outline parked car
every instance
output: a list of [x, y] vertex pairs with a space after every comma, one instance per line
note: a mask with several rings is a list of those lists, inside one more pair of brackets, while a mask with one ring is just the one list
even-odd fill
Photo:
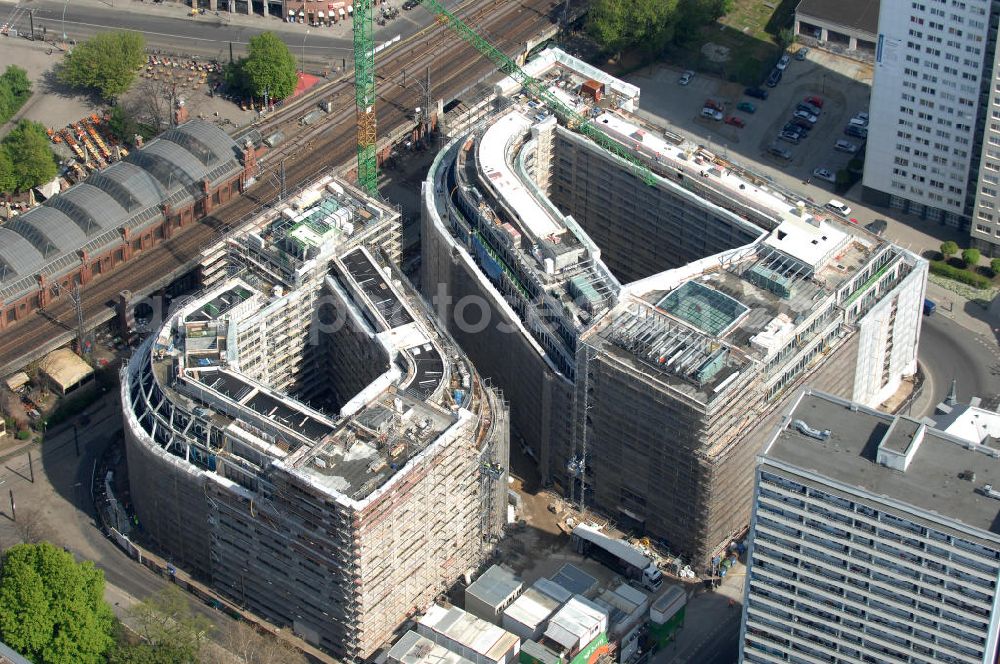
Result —
[[717, 121], [721, 121], [723, 118], [723, 113], [717, 110], [706, 106], [701, 110], [701, 116], [705, 118]]
[[866, 139], [867, 137], [867, 129], [853, 125], [848, 125], [843, 132], [847, 135], [859, 138]]
[[828, 169], [819, 167], [813, 170], [813, 177], [822, 180], [832, 183], [834, 183], [836, 180], [835, 174]]
[[783, 126], [781, 130], [782, 131], [798, 134], [800, 138], [804, 138], [808, 136], [809, 130], [805, 127], [800, 126], [800, 125], [790, 121]]
[[737, 104], [737, 109], [746, 113], [752, 114], [756, 112], [756, 107], [753, 103], [744, 101]]
[[415, 0], [406, 0], [402, 5], [402, 10], [409, 10], [415, 8], [419, 3]]
[[768, 153], [772, 155], [785, 160], [789, 160], [792, 158], [792, 154], [790, 150], [781, 147], [777, 145], [773, 145], [768, 148]]
[[804, 130], [804, 132], [808, 132], [814, 126], [806, 120], [798, 117], [793, 117], [789, 123], [800, 130]]
[[709, 98], [704, 102], [703, 107], [709, 108], [720, 111], [724, 111], [724, 105], [723, 103], [710, 98]]
[[936, 304], [934, 301], [925, 298], [923, 306], [923, 312], [925, 316], [929, 316], [933, 315], [936, 310]]
[[688, 85], [695, 76], [695, 72], [691, 70], [685, 70], [681, 75], [678, 81], [680, 85], [684, 86]]
[[831, 200], [824, 206], [835, 214], [843, 218], [848, 218], [852, 211], [850, 207], [843, 203], [837, 200]]
[[804, 61], [806, 58], [810, 50], [808, 47], [801, 47], [795, 54], [795, 59], [799, 61]]
[[801, 135], [797, 133], [789, 131], [783, 131], [779, 133], [778, 138], [796, 145], [800, 142]]
[[846, 140], [838, 139], [835, 144], [834, 150], [838, 151], [843, 152], [850, 154], [856, 153], [858, 146]]
[[767, 86], [773, 88], [777, 86], [780, 81], [782, 77], [782, 71], [778, 69], [773, 69], [765, 82]]
[[816, 107], [822, 109], [824, 101], [820, 96], [813, 95], [805, 97], [803, 101], [806, 103]]
[[814, 115], [805, 110], [797, 109], [793, 115], [794, 118], [800, 118], [812, 124], [816, 122], [818, 118]]
[[724, 119], [725, 124], [734, 126], [738, 128], [744, 128], [746, 124], [744, 120], [737, 116], [729, 116]]
[[865, 225], [864, 228], [868, 230], [878, 236], [880, 236], [884, 233], [887, 228], [887, 224], [886, 220], [882, 219], [877, 219]]
[[769, 96], [769, 92], [763, 88], [757, 87], [749, 87], [744, 90], [744, 94], [750, 97], [762, 100], [766, 100]]
[[790, 62], [790, 56], [786, 53], [784, 53], [776, 64], [776, 69], [781, 70], [779, 71], [784, 71]]
[[822, 111], [820, 108], [811, 104], [802, 102], [797, 105], [797, 110], [803, 110], [809, 113], [818, 117], [821, 115]]
[[867, 127], [869, 123], [869, 114], [866, 112], [858, 112], [851, 120], [858, 120], [861, 126]]

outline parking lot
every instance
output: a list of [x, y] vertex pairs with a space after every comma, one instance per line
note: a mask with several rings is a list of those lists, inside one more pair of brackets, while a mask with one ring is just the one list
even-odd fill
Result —
[[[868, 110], [871, 70], [867, 66], [811, 49], [805, 60], [790, 60], [777, 87], [760, 86], [769, 93], [766, 101], [745, 96], [743, 85], [696, 74], [687, 85], [679, 85], [682, 71], [662, 66], [651, 70], [645, 69], [629, 77], [629, 81], [642, 87], [641, 115], [657, 123], [672, 125], [733, 160], [760, 163], [765, 174], [769, 169], [804, 181], [811, 180], [815, 168], [824, 168], [834, 174], [845, 167], [854, 155], [835, 150], [837, 139], [844, 139], [861, 148], [862, 139], [844, 135], [844, 129], [853, 115]], [[797, 144], [778, 139], [779, 134], [792, 117], [797, 105], [808, 96], [819, 96], [823, 102], [822, 112], [809, 134]], [[702, 110], [709, 99], [723, 104], [723, 121], [702, 117]], [[788, 160], [769, 154], [768, 150], [774, 144], [791, 153]], [[812, 183], [832, 193], [834, 184], [813, 179]], [[738, 108], [741, 102], [750, 102], [756, 111], [751, 113]], [[746, 125], [741, 128], [725, 122], [733, 115]]]

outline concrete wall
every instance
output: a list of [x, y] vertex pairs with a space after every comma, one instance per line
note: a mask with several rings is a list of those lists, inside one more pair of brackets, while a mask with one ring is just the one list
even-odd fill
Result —
[[505, 399], [511, 404], [510, 421], [512, 434], [530, 446], [538, 459], [542, 478], [564, 476], [570, 445], [572, 402], [572, 384], [550, 366], [539, 351], [517, 328], [516, 318], [495, 304], [495, 299], [503, 299], [476, 269], [465, 249], [453, 244], [453, 238], [435, 229], [425, 209], [423, 214], [421, 288], [442, 323], [472, 361], [480, 373], [503, 391]]
[[679, 267], [713, 254], [748, 244], [762, 231], [736, 225], [708, 206], [698, 206], [674, 190], [674, 184], [647, 185], [590, 141], [557, 131], [549, 194], [556, 206], [565, 213], [573, 216], [601, 250], [603, 259], [621, 283], [628, 283], [668, 269]]

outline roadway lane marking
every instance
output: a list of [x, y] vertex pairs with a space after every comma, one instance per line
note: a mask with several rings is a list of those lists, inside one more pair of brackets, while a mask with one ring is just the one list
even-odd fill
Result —
[[[145, 35], [159, 36], [177, 39], [183, 39], [222, 44], [231, 43], [245, 46], [248, 42], [227, 39], [207, 38], [189, 36], [143, 30], [135, 30]], [[66, 20], [65, 24], [95, 28], [113, 30], [117, 30], [122, 29], [120, 25], [113, 26], [83, 22]], [[304, 47], [308, 50], [330, 50], [348, 52], [353, 53], [353, 48], [345, 47], [319, 46], [308, 46]], [[63, 22], [58, 19], [44, 19], [36, 19], [39, 23], [60, 24]]]

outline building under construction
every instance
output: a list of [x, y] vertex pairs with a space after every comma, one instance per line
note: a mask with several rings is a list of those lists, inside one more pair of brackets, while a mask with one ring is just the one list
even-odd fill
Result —
[[339, 657], [352, 661], [368, 658], [412, 614], [492, 555], [506, 516], [508, 439], [506, 406], [432, 319], [392, 261], [399, 249], [398, 214], [329, 176], [205, 250], [206, 290], [176, 308], [159, 329], [138, 350], [123, 373], [122, 389], [131, 496], [144, 530], [176, 564], [205, 579], [235, 601]]
[[600, 509], [624, 527], [665, 539], [673, 550], [703, 564], [749, 525], [754, 457], [794, 388], [805, 382], [864, 404], [879, 405], [900, 389], [902, 378], [915, 372], [927, 262], [855, 225], [773, 189], [769, 182], [659, 128], [646, 126], [624, 110], [637, 103], [639, 92], [606, 76], [598, 82], [611, 93], [598, 103], [585, 86], [596, 74], [564, 53], [533, 74], [545, 80], [548, 91], [628, 151], [640, 169], [561, 125], [510, 78], [498, 85], [497, 112], [454, 141], [437, 156], [423, 188], [423, 285], [439, 315], [480, 370], [498, 382], [510, 400], [513, 432], [538, 462], [543, 478], [560, 486], [572, 499]]

